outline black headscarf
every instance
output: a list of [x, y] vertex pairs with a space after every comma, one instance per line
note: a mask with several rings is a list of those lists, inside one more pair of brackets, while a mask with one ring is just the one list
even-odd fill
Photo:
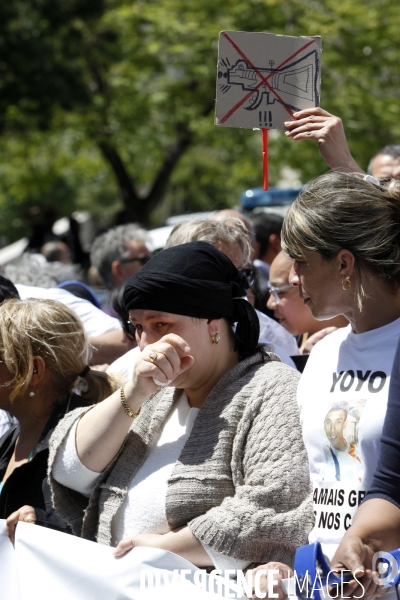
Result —
[[242, 297], [246, 295], [247, 282], [244, 275], [237, 269], [226, 255], [207, 242], [197, 241], [169, 248], [158, 253], [137, 273], [129, 278], [124, 291], [123, 300], [127, 310], [138, 309], [153, 310], [200, 318], [211, 319], [225, 318], [232, 323], [237, 323], [235, 332], [236, 344], [235, 348], [241, 356], [254, 352], [259, 339], [259, 322], [257, 314], [249, 302]]

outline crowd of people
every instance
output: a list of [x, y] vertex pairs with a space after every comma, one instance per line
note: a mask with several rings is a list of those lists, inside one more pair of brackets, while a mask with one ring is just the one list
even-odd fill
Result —
[[[280, 581], [290, 576], [297, 547], [318, 540], [333, 567], [364, 572], [348, 585], [347, 595], [375, 597], [383, 593], [372, 570], [373, 553], [400, 546], [400, 277], [400, 146], [387, 146], [372, 158], [366, 175], [350, 154], [340, 119], [318, 108], [301, 111], [286, 125], [289, 138], [315, 140], [331, 171], [306, 184], [283, 218], [266, 213], [245, 215], [234, 210], [218, 211], [209, 218], [187, 220], [175, 226], [163, 250], [153, 254], [148, 232], [135, 223], [111, 228], [94, 239], [86, 282], [70, 262], [70, 253], [55, 240], [47, 243], [39, 255], [29, 253], [3, 269], [0, 286], [0, 518], [6, 519], [10, 540], [20, 520], [112, 546], [118, 558], [140, 545], [172, 551], [201, 568], [254, 571], [273, 568], [279, 571], [275, 592], [284, 597]], [[261, 590], [268, 592], [268, 575], [262, 575]]]

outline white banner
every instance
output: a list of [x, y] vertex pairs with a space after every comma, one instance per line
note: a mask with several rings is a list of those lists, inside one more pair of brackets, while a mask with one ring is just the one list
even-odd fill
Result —
[[166, 551], [143, 547], [136, 548], [120, 559], [114, 559], [112, 548], [38, 526], [21, 522], [17, 526], [15, 546], [11, 544], [6, 534], [4, 520], [0, 520], [0, 600], [89, 600], [155, 600], [159, 597], [169, 600], [221, 600], [227, 598], [244, 598], [233, 583], [227, 585], [224, 579], [210, 576], [181, 557]]

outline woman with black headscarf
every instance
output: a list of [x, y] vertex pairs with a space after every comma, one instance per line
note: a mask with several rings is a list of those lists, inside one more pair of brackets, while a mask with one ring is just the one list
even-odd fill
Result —
[[295, 396], [299, 373], [280, 362], [268, 346], [258, 347], [258, 319], [252, 306], [244, 299], [246, 283], [244, 277], [224, 254], [206, 242], [193, 242], [165, 250], [154, 257], [126, 285], [124, 298], [141, 352], [136, 362], [133, 377], [121, 389], [90, 411], [79, 410], [66, 417], [52, 436], [50, 461], [51, 481], [56, 510], [71, 526], [77, 535], [117, 547], [115, 554], [121, 556], [135, 546], [148, 546], [169, 550], [200, 566], [241, 569], [253, 562], [282, 561], [292, 563], [295, 547], [306, 542], [313, 518], [309, 498], [309, 479]]

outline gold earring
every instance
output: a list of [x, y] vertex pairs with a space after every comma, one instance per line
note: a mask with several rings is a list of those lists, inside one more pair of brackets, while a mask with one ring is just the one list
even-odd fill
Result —
[[220, 339], [220, 337], [219, 332], [217, 332], [212, 336], [211, 337], [212, 343], [217, 344], [219, 343]]
[[346, 276], [342, 281], [342, 289], [345, 291], [349, 290], [351, 286], [350, 276]]

